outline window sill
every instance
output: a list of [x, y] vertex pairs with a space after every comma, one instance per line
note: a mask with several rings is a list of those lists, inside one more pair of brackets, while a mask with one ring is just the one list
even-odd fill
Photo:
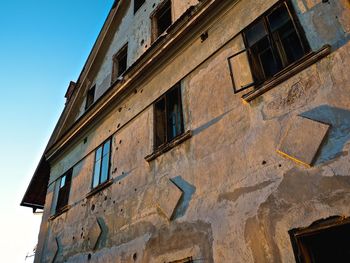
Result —
[[331, 45], [326, 45], [316, 52], [312, 52], [306, 55], [297, 62], [292, 64], [284, 69], [274, 77], [248, 93], [243, 95], [242, 98], [244, 102], [248, 103], [278, 85], [310, 66], [331, 53]]
[[71, 207], [70, 205], [67, 205], [63, 207], [53, 215], [49, 218], [49, 220], [53, 220], [63, 214], [68, 211]]
[[90, 198], [91, 197], [97, 193], [108, 187], [112, 184], [113, 184], [113, 180], [112, 178], [103, 183], [99, 185], [90, 191], [86, 196], [86, 198]]
[[183, 142], [191, 138], [192, 136], [192, 131], [190, 130], [177, 137], [172, 141], [168, 143], [167, 143], [161, 147], [156, 149], [154, 152], [149, 155], [146, 156], [145, 159], [147, 162], [151, 162], [152, 161], [161, 155], [169, 151], [178, 145], [179, 145]]

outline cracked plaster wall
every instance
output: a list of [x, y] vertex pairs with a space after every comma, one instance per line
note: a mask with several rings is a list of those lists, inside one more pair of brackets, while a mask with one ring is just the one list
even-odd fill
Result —
[[[195, 259], [203, 259], [208, 262], [295, 262], [287, 230], [297, 227], [307, 226], [315, 220], [333, 215], [350, 215], [348, 203], [350, 195], [349, 134], [350, 99], [348, 95], [350, 79], [347, 69], [350, 59], [350, 46], [348, 42], [340, 46], [330, 55], [256, 99], [249, 105], [242, 104], [239, 94], [233, 94], [227, 59], [240, 48], [239, 39], [234, 39], [223, 47], [224, 43], [276, 1], [243, 1], [230, 9], [214, 24], [208, 24], [209, 37], [203, 44], [196, 35], [190, 46], [184, 46], [171, 63], [165, 66], [127, 98], [86, 134], [87, 142], [79, 141], [61, 157], [52, 163], [50, 182], [38, 246], [43, 248], [36, 258], [36, 262], [49, 262], [53, 257], [57, 238], [59, 246], [56, 262], [86, 262], [90, 253], [92, 262], [166, 262], [191, 256]], [[153, 115], [150, 103], [181, 79], [185, 124], [185, 130], [193, 130], [193, 137], [149, 163], [144, 160], [145, 156], [152, 152], [153, 130]], [[324, 145], [328, 150], [321, 154], [315, 167], [307, 169], [285, 159], [276, 153], [277, 146], [289, 120], [296, 115], [305, 115], [318, 121], [331, 122], [332, 128]], [[94, 154], [93, 150], [109, 136], [112, 136], [112, 149], [111, 176], [113, 184], [90, 198], [85, 198], [90, 189]], [[170, 221], [160, 212], [155, 203], [154, 196], [164, 179], [170, 179], [187, 193], [176, 209], [176, 217]], [[48, 217], [53, 213], [55, 201], [54, 187], [56, 179], [74, 165], [69, 211], [48, 222]], [[104, 231], [95, 250], [90, 249], [88, 234], [97, 218], [102, 219]], [[303, 3], [305, 10], [297, 9], [302, 19], [321, 3], [316, 1], [294, 1], [298, 9]], [[339, 43], [347, 38], [344, 34], [333, 43]], [[242, 21], [232, 20], [238, 14], [242, 15]], [[340, 1], [339, 6], [345, 10], [347, 3]], [[349, 26], [349, 21], [344, 19], [343, 27]], [[317, 42], [322, 47], [322, 41], [318, 38]], [[333, 12], [341, 10], [334, 7]]]

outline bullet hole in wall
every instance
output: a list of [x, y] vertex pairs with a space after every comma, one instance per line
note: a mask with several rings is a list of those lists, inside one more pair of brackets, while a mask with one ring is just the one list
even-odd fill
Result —
[[140, 44], [143, 45], [144, 43], [144, 39], [142, 39]]
[[120, 145], [122, 142], [122, 140], [120, 140], [119, 143]]
[[137, 253], [134, 253], [133, 256], [133, 260], [136, 261], [137, 257]]
[[135, 188], [134, 190], [136, 193], [137, 189], [137, 188]]
[[262, 162], [262, 165], [265, 165], [267, 163], [264, 159]]
[[121, 106], [118, 110], [120, 113], [122, 110]]
[[84, 144], [88, 143], [87, 142], [87, 137], [85, 137], [83, 141]]
[[105, 196], [104, 200], [106, 201], [107, 200], [107, 196]]
[[280, 165], [279, 163], [278, 167], [282, 167], [281, 163]]
[[208, 38], [208, 31], [207, 31], [203, 33], [202, 33], [200, 37], [202, 43], [203, 42]]
[[88, 260], [92, 260], [91, 259], [92, 256], [90, 252], [88, 255]]
[[153, 9], [156, 5], [155, 2], [152, 6]]
[[134, 91], [134, 94], [138, 94], [136, 93], [138, 92], [136, 88]]
[[117, 128], [121, 127], [120, 126], [120, 123], [118, 123]]
[[92, 211], [94, 211], [95, 207], [94, 203], [93, 205], [92, 203], [91, 210]]
[[143, 91], [143, 89], [141, 89], [140, 93], [144, 92]]

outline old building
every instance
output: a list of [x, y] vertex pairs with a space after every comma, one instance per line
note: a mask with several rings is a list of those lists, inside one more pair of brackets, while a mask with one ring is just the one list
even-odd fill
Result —
[[21, 204], [44, 211], [35, 262], [155, 262], [350, 262], [349, 248], [350, 230], [350, 156], [350, 2], [346, 0], [127, 0], [115, 2], [82, 71], [78, 80], [68, 85], [66, 105]]

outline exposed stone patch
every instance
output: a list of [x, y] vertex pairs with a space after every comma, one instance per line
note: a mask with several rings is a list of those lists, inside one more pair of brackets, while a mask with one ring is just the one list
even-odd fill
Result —
[[144, 262], [152, 262], [151, 259], [162, 255], [171, 252], [193, 247], [197, 245], [200, 249], [201, 258], [203, 258], [209, 263], [213, 263], [213, 255], [212, 248], [213, 250], [212, 242], [213, 242], [210, 224], [199, 221], [191, 223], [186, 222], [182, 223], [175, 223], [161, 227], [149, 240], [146, 245], [146, 257]]
[[[276, 191], [269, 196], [265, 202], [260, 205], [257, 215], [247, 220], [245, 228], [245, 239], [251, 250], [256, 262], [281, 262], [282, 258], [286, 261], [294, 259], [288, 235], [288, 231], [296, 226], [305, 225], [308, 221], [312, 222], [320, 218], [320, 215], [316, 208], [326, 206], [330, 208], [329, 212], [321, 215], [326, 217], [332, 214], [346, 214], [350, 212], [349, 209], [344, 208], [344, 200], [350, 200], [350, 176], [338, 176], [326, 177], [322, 176], [320, 169], [315, 169], [310, 172], [305, 171], [300, 168], [294, 168], [285, 173], [284, 177]], [[287, 244], [288, 248], [285, 250], [282, 244]], [[283, 228], [279, 227], [280, 221]]]
[[232, 192], [224, 193], [220, 194], [218, 198], [218, 202], [221, 202], [225, 200], [229, 201], [234, 202], [240, 197], [245, 194], [246, 194], [260, 190], [266, 187], [275, 182], [274, 180], [269, 180], [253, 186], [248, 187], [244, 187], [236, 189]]

